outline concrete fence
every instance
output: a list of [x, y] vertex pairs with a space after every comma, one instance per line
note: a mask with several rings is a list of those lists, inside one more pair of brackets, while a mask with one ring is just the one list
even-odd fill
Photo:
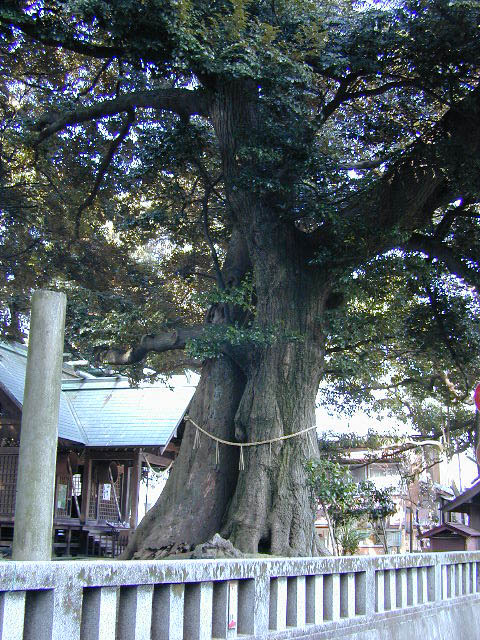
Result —
[[296, 637], [361, 639], [366, 640], [439, 640], [459, 637], [463, 640], [478, 640], [480, 636], [480, 552], [446, 553], [367, 557], [246, 560], [141, 561], [137, 562], [106, 561], [6, 562], [0, 564], [0, 640], [167, 640], [251, 637], [277, 640]]

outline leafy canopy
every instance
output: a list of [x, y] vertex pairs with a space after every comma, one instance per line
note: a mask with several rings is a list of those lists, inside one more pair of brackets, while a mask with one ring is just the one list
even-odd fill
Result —
[[[202, 102], [235, 83], [257, 96], [262, 126], [254, 131], [236, 129], [236, 182], [228, 190], [247, 190], [273, 211], [278, 222], [323, 238], [309, 259], [309, 268], [323, 269], [333, 283], [334, 297], [320, 328], [328, 338], [325, 402], [349, 408], [365, 403], [414, 421], [422, 432], [437, 437], [443, 429], [458, 434], [459, 447], [474, 445], [471, 389], [480, 377], [478, 315], [478, 154], [467, 157], [463, 147], [444, 140], [445, 114], [455, 113], [479, 85], [479, 9], [476, 3], [440, 0], [410, 0], [396, 3], [294, 0], [256, 1], [238, 0], [116, 1], [82, 0], [23, 2], [7, 0], [0, 10], [0, 221], [2, 274], [1, 289], [3, 334], [19, 338], [32, 289], [49, 286], [67, 290], [69, 302], [67, 336], [70, 352], [90, 358], [103, 343], [132, 344], [140, 335], [203, 322], [208, 306], [234, 302], [245, 310], [245, 322], [223, 327], [211, 325], [210, 333], [190, 344], [190, 355], [198, 358], [218, 356], [224, 344], [268, 345], [274, 339], [302, 340], [302, 335], [285, 334], [281, 326], [259, 327], [255, 324], [256, 289], [251, 277], [236, 289], [220, 286], [217, 265], [222, 265], [234, 223], [217, 136]], [[420, 148], [423, 166], [431, 163], [443, 181], [441, 203], [419, 221], [371, 219], [367, 211], [384, 203], [381, 185]], [[161, 107], [138, 97], [167, 91], [184, 91], [195, 104], [191, 110]], [[192, 365], [189, 357], [168, 352], [148, 355], [147, 365], [158, 372]], [[123, 100], [124, 108], [105, 114], [104, 103]], [[395, 193], [383, 208], [395, 212]], [[433, 242], [445, 245], [443, 254], [432, 252]], [[64, 117], [67, 123], [48, 133]]]

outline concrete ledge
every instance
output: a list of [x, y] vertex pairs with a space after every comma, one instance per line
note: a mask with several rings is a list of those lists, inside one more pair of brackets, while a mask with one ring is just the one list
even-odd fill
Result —
[[109, 560], [87, 561], [23, 561], [19, 562], [9, 561], [0, 564], [0, 590], [40, 589], [52, 588], [57, 584], [70, 580], [81, 586], [110, 586], [148, 584], [159, 582], [177, 583], [254, 578], [263, 575], [274, 577], [359, 572], [369, 569], [383, 571], [391, 569], [413, 568], [476, 562], [480, 562], [480, 552], [461, 552], [426, 554], [408, 554], [368, 557], [346, 557], [304, 558], [208, 560], [161, 561], [121, 561]]

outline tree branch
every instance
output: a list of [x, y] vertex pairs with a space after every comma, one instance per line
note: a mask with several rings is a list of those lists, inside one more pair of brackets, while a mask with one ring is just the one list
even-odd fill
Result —
[[[450, 181], [448, 169], [452, 164], [452, 157], [462, 157], [465, 164], [476, 163], [480, 149], [480, 127], [478, 117], [480, 109], [480, 87], [476, 87], [470, 94], [442, 117], [427, 141], [420, 140], [412, 144], [397, 162], [368, 190], [351, 198], [339, 213], [354, 233], [357, 224], [365, 240], [362, 251], [348, 257], [351, 265], [359, 264], [378, 254], [398, 246], [395, 234], [388, 234], [389, 230], [398, 230], [411, 233], [423, 227], [430, 222], [433, 211], [465, 193], [471, 194], [475, 186], [468, 171], [456, 166], [454, 179]], [[317, 250], [336, 242], [335, 231], [325, 225], [318, 233], [306, 234], [306, 238], [312, 248]], [[453, 260], [453, 252], [442, 250], [444, 259]], [[461, 270], [465, 275], [471, 272], [465, 267]], [[385, 231], [379, 239], [379, 228]]]
[[331, 101], [324, 105], [322, 112], [322, 120], [324, 124], [328, 119], [342, 103], [346, 101], [348, 94], [347, 90], [350, 85], [354, 83], [358, 76], [358, 74], [352, 74], [342, 78], [335, 79], [339, 84], [337, 91]]
[[76, 216], [75, 227], [75, 236], [78, 240], [79, 236], [81, 219], [83, 213], [93, 202], [97, 194], [103, 179], [110, 165], [117, 150], [121, 144], [126, 138], [135, 119], [135, 114], [133, 109], [127, 112], [127, 118], [118, 135], [111, 143], [107, 152], [100, 166], [91, 192], [89, 195], [78, 209]]
[[388, 82], [371, 89], [366, 89], [362, 91], [357, 91], [346, 94], [346, 100], [350, 100], [363, 97], [368, 97], [377, 96], [396, 88], [410, 87], [417, 88], [421, 90], [425, 89], [418, 79], [400, 79], [399, 80]]
[[54, 119], [48, 116], [42, 119], [38, 126], [40, 132], [37, 140], [38, 144], [53, 134], [62, 130], [68, 126], [80, 124], [89, 121], [130, 111], [136, 108], [151, 108], [170, 111], [186, 118], [192, 115], [206, 115], [206, 102], [205, 93], [200, 89], [193, 90], [172, 88], [161, 89], [125, 94], [114, 99], [101, 102], [89, 107], [84, 107], [71, 111], [60, 117]]
[[[438, 298], [436, 288], [426, 285], [426, 290], [434, 316], [435, 321], [439, 329], [440, 335], [451, 356], [453, 362], [463, 376], [465, 385], [463, 397], [466, 397], [469, 392], [469, 380], [464, 368], [458, 357], [453, 341], [445, 324]], [[443, 380], [450, 392], [458, 396], [458, 393], [446, 374], [444, 374]]]
[[430, 258], [435, 258], [444, 264], [451, 273], [456, 275], [465, 280], [465, 282], [478, 289], [480, 281], [480, 273], [466, 264], [467, 259], [460, 255], [451, 247], [436, 239], [432, 236], [427, 236], [414, 232], [406, 244], [401, 247], [407, 251], [422, 252]]
[[335, 95], [330, 102], [325, 105], [322, 112], [324, 122], [331, 116], [338, 107], [347, 102], [364, 97], [373, 97], [381, 95], [393, 89], [409, 87], [414, 88], [431, 93], [428, 89], [421, 84], [420, 80], [404, 78], [388, 82], [373, 88], [356, 91], [348, 91], [348, 88], [359, 76], [358, 72], [341, 79], [337, 79], [340, 85]]
[[357, 343], [347, 344], [343, 346], [333, 346], [326, 349], [325, 354], [342, 353], [348, 351], [353, 351], [361, 347], [369, 345], [385, 344], [385, 342], [394, 338], [394, 335], [388, 335], [384, 336], [378, 336], [374, 338], [370, 338], [356, 342]]
[[217, 284], [222, 290], [225, 290], [225, 284], [220, 265], [216, 249], [210, 234], [208, 218], [209, 208], [209, 201], [212, 185], [208, 184], [205, 184], [205, 193], [202, 202], [203, 223], [204, 235], [209, 246], [216, 274]]
[[106, 71], [113, 61], [113, 58], [110, 58], [104, 62], [100, 67], [94, 77], [91, 83], [85, 88], [81, 91], [79, 93], [76, 100], [86, 95], [92, 91], [97, 85], [103, 73]]
[[76, 39], [73, 34], [69, 34], [63, 39], [53, 36], [40, 22], [25, 18], [20, 16], [16, 19], [7, 16], [7, 18], [0, 15], [0, 26], [7, 27], [14, 27], [23, 33], [36, 41], [48, 46], [57, 47], [83, 55], [94, 58], [101, 59], [116, 57], [125, 53], [124, 48], [119, 46], [90, 43], [85, 41]]
[[361, 161], [357, 162], [344, 162], [339, 164], [337, 168], [344, 170], [364, 170], [369, 169], [376, 168], [387, 162], [387, 158], [373, 158], [375, 159]]
[[9, 254], [5, 255], [0, 255], [0, 261], [6, 262], [19, 257], [26, 254], [30, 252], [39, 244], [44, 241], [42, 238], [37, 238], [31, 242], [27, 247], [22, 250]]
[[131, 347], [126, 349], [104, 345], [95, 348], [95, 357], [97, 363], [120, 365], [127, 365], [141, 362], [147, 355], [150, 352], [160, 353], [172, 350], [180, 350], [184, 349], [188, 341], [200, 336], [204, 330], [204, 326], [195, 326], [187, 328], [179, 328], [154, 335], [150, 334], [143, 336], [137, 346]]

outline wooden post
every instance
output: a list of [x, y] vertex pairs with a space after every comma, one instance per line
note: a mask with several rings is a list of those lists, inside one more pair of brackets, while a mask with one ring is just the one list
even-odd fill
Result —
[[82, 501], [80, 519], [81, 523], [84, 524], [88, 518], [89, 512], [89, 508], [91, 491], [92, 469], [92, 460], [88, 457], [88, 453], [85, 453], [85, 459], [84, 468], [82, 476]]
[[139, 493], [142, 466], [141, 462], [142, 456], [142, 449], [135, 453], [131, 479], [131, 501], [130, 524], [130, 529], [135, 529], [137, 525], [138, 517]]
[[50, 560], [52, 552], [52, 539], [59, 405], [60, 400], [66, 302], [66, 296], [62, 293], [40, 290], [33, 294], [23, 409], [17, 483], [13, 551], [13, 560]]
[[130, 482], [130, 472], [131, 468], [128, 466], [126, 460], [123, 465], [122, 495], [121, 502], [122, 519], [125, 523], [129, 516], [128, 510], [129, 506]]
[[409, 536], [409, 550], [411, 554], [413, 551], [413, 542], [414, 538], [413, 531], [413, 507], [411, 503], [410, 507], [409, 518], [410, 529]]

